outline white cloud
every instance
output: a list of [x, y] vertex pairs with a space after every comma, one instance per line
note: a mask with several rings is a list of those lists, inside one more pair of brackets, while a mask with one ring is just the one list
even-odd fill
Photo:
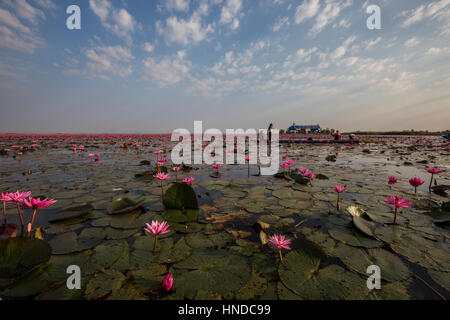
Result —
[[89, 0], [89, 6], [93, 11], [100, 19], [104, 27], [117, 35], [125, 38], [129, 42], [131, 42], [131, 33], [135, 32], [139, 27], [139, 25], [130, 13], [124, 8], [118, 9], [113, 6], [109, 0]]
[[175, 84], [181, 81], [187, 77], [189, 73], [191, 67], [191, 63], [185, 59], [185, 52], [180, 50], [177, 54], [172, 57], [165, 57], [159, 61], [152, 58], [148, 58], [143, 61], [145, 74], [150, 77], [150, 79], [156, 83], [158, 87], [163, 87]]
[[342, 45], [335, 49], [335, 51], [330, 54], [331, 59], [335, 60], [340, 58], [345, 55], [348, 49], [349, 45], [355, 41], [356, 40], [356, 36], [352, 36], [347, 39], [346, 40]]
[[127, 63], [134, 59], [134, 58], [129, 49], [121, 46], [102, 46], [89, 49], [85, 51], [85, 55], [88, 60], [86, 64], [89, 77], [104, 77], [106, 72], [108, 73], [122, 77], [126, 77], [132, 74], [132, 67]]
[[46, 17], [43, 11], [34, 7], [31, 5], [25, 0], [5, 0], [5, 3], [13, 9], [19, 17], [25, 20], [34, 25], [37, 25], [39, 19], [45, 20], [47, 18]]
[[289, 17], [283, 17], [285, 18], [279, 17], [277, 21], [273, 27], [273, 31], [276, 32], [278, 31], [285, 26], [287, 26], [291, 23], [289, 21]]
[[440, 0], [427, 4], [429, 5], [422, 5], [412, 10], [405, 11], [401, 13], [401, 16], [405, 16], [407, 17], [402, 23], [402, 27], [407, 27], [426, 18], [432, 17], [433, 18], [439, 15], [440, 12], [445, 8], [450, 5], [450, 0]]
[[351, 4], [351, 0], [341, 1], [331, 0], [327, 0], [325, 6], [321, 12], [317, 14], [315, 19], [315, 23], [307, 35], [314, 36], [321, 32], [326, 26], [334, 21], [338, 17], [342, 10], [350, 6]]
[[[16, 15], [5, 9], [0, 8], [0, 47], [2, 47], [29, 54], [33, 54], [36, 49], [44, 46], [44, 42], [38, 34], [35, 26], [32, 30], [18, 19]], [[33, 24], [38, 22], [37, 17], [46, 17], [38, 14], [38, 10], [32, 7], [27, 2], [22, 1], [11, 3], [7, 3], [21, 18]]]
[[363, 44], [366, 48], [367, 49], [371, 49], [383, 40], [381, 39], [383, 38], [379, 37], [373, 40], [369, 40], [364, 42]]
[[315, 16], [318, 12], [320, 8], [320, 5], [319, 0], [305, 0], [302, 4], [297, 7], [294, 19], [295, 23], [298, 24], [302, 23], [302, 22]]
[[154, 48], [154, 45], [150, 44], [152, 43], [147, 42], [143, 44], [143, 50], [149, 53], [153, 52]]
[[189, 0], [165, 0], [165, 4], [166, 8], [170, 10], [183, 11], [187, 11], [189, 8]]
[[185, 45], [192, 43], [196, 44], [202, 41], [206, 38], [208, 34], [214, 32], [214, 27], [210, 24], [203, 26], [202, 24], [200, 14], [194, 13], [189, 20], [179, 19], [175, 16], [167, 18], [165, 27], [161, 21], [157, 21], [156, 25], [158, 34], [164, 37], [165, 41], [169, 44], [174, 43]]
[[409, 48], [416, 46], [421, 43], [420, 42], [417, 38], [416, 38], [414, 37], [404, 42], [404, 45]]
[[230, 24], [231, 29], [234, 30], [238, 28], [240, 24], [239, 19], [239, 15], [241, 11], [243, 8], [243, 0], [226, 0], [226, 4], [222, 7], [220, 22], [222, 24]]

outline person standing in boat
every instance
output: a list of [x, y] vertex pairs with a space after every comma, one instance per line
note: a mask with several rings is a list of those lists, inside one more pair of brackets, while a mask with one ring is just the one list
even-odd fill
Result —
[[336, 134], [334, 136], [334, 140], [341, 140], [342, 135], [341, 134], [339, 130], [337, 130]]
[[270, 124], [267, 132], [268, 136], [268, 140], [269, 144], [271, 144], [272, 132], [271, 132], [273, 125], [271, 122]]

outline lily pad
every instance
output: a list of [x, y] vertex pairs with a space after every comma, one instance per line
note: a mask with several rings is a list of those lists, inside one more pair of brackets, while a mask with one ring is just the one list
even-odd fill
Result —
[[193, 188], [189, 185], [185, 183], [176, 183], [170, 187], [165, 193], [163, 199], [164, 206], [168, 209], [182, 210], [191, 209], [198, 209], [198, 204], [197, 197]]
[[107, 212], [112, 215], [118, 215], [128, 213], [134, 211], [141, 206], [142, 206], [143, 202], [144, 201], [137, 202], [130, 199], [126, 197], [121, 197], [112, 201], [107, 207]]
[[0, 279], [14, 279], [24, 274], [37, 266], [46, 262], [50, 259], [51, 252], [51, 248], [48, 243], [42, 240], [30, 238], [12, 238], [0, 241]]
[[87, 283], [84, 295], [88, 300], [93, 300], [101, 298], [106, 296], [112, 292], [121, 288], [122, 284], [126, 279], [124, 275], [121, 273], [112, 269], [100, 272], [95, 274], [93, 278]]
[[173, 266], [173, 274], [175, 279], [174, 286], [176, 291], [181, 291], [187, 299], [193, 299], [199, 291], [208, 291], [217, 293], [224, 296], [238, 291], [246, 285], [250, 279], [251, 275], [250, 267], [245, 258], [232, 254], [225, 250], [205, 249], [194, 250], [191, 256]]
[[314, 273], [318, 270], [320, 264], [326, 257], [325, 253], [315, 244], [307, 240], [297, 240], [292, 243], [292, 247], [294, 250], [287, 254], [280, 264], [278, 271], [280, 279], [285, 286], [298, 295], [301, 290], [302, 284], [312, 277]]
[[69, 232], [58, 235], [49, 242], [54, 254], [65, 254], [75, 252], [79, 252], [88, 249], [90, 249], [101, 243], [104, 240], [105, 236], [104, 230], [99, 228], [86, 228], [78, 235], [74, 232]]

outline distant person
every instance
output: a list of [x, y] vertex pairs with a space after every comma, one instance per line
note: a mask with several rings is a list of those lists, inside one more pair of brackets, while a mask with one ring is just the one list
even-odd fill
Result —
[[271, 142], [272, 134], [271, 132], [273, 125], [271, 122], [268, 129], [268, 140], [270, 144]]
[[337, 140], [335, 141], [340, 140], [341, 140], [342, 136], [339, 130], [338, 130], [334, 136], [334, 140]]

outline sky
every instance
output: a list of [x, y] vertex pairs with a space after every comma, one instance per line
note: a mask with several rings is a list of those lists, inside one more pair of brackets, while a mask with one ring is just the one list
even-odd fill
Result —
[[[178, 128], [193, 130], [194, 120], [203, 120], [203, 128], [233, 129], [266, 128], [271, 121], [276, 128], [286, 128], [293, 124], [316, 124], [345, 131], [358, 130], [450, 130], [450, 0], [303, 0], [67, 0], [0, 0], [0, 133], [169, 133]], [[68, 5], [78, 5], [81, 11], [81, 30], [69, 30], [66, 26]], [[369, 30], [366, 22], [370, 15], [365, 11], [369, 5], [378, 5], [381, 10], [381, 29]]]

